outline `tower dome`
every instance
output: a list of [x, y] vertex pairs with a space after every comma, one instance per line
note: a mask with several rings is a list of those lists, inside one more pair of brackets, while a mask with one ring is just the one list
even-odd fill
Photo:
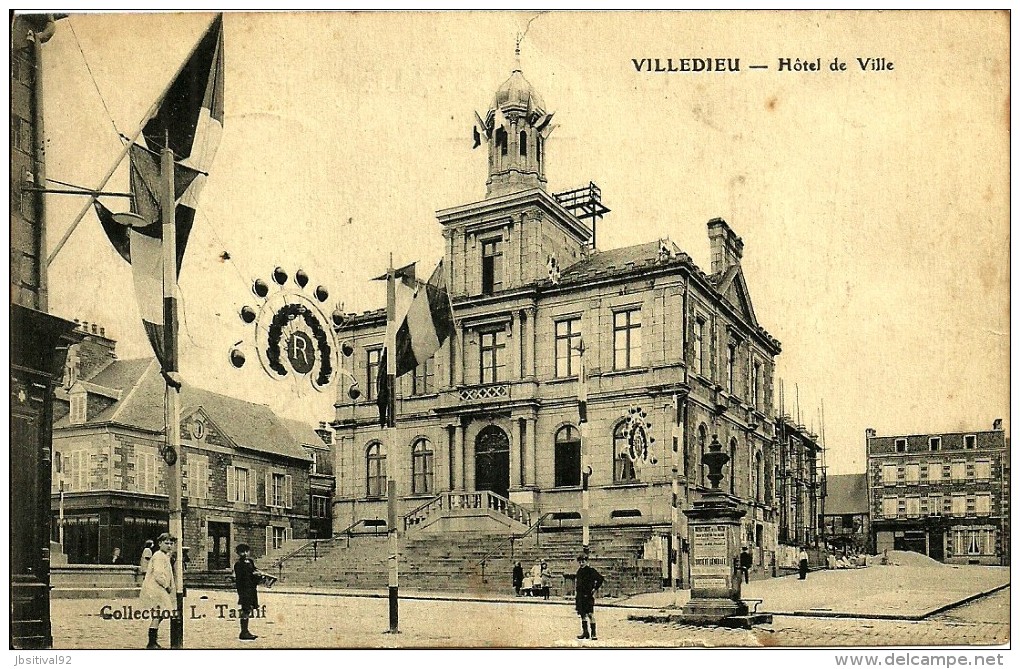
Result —
[[531, 84], [525, 78], [519, 67], [514, 70], [509, 78], [497, 89], [490, 106], [490, 114], [497, 110], [508, 110], [513, 109], [526, 110], [530, 109], [543, 113], [545, 108], [544, 102]]
[[544, 101], [524, 76], [518, 63], [507, 79], [497, 89], [484, 119], [476, 113], [475, 145], [487, 144], [489, 168], [486, 197], [495, 197], [534, 188], [545, 188], [546, 180], [544, 172], [545, 156], [545, 142], [552, 129], [549, 123], [553, 115], [546, 112]]

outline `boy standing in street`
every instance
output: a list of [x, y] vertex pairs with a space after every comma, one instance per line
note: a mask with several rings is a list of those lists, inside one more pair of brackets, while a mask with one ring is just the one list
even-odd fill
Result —
[[594, 606], [596, 593], [604, 581], [602, 575], [594, 568], [588, 565], [588, 556], [582, 553], [577, 559], [579, 566], [575, 579], [575, 604], [576, 610], [581, 619], [582, 633], [576, 638], [597, 640], [596, 625], [594, 617]]
[[242, 542], [236, 549], [238, 559], [234, 566], [235, 585], [238, 595], [238, 604], [241, 608], [240, 629], [239, 640], [254, 640], [259, 638], [249, 631], [249, 619], [253, 610], [259, 608], [257, 586], [261, 580], [262, 574], [257, 568], [253, 560], [250, 556], [250, 546]]

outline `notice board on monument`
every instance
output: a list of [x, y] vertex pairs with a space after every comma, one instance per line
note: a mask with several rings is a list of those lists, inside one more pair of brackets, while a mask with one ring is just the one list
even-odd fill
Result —
[[[33, 486], [50, 491], [49, 538], [11, 536], [12, 555], [45, 556], [29, 579], [50, 586], [50, 619], [32, 623], [61, 650], [168, 647], [170, 618], [182, 619], [184, 648], [414, 648], [994, 646], [1009, 640], [1009, 241], [1009, 11], [341, 12], [87, 13], [26, 18], [12, 41], [12, 300], [79, 325], [63, 371], [38, 387], [51, 406], [52, 438], [31, 462]], [[739, 631], [671, 624], [668, 617], [689, 599], [690, 577], [736, 579], [726, 546], [699, 534], [696, 559], [684, 514], [709, 488], [701, 458], [715, 441], [728, 459], [719, 488], [745, 510], [738, 532], [754, 561], [741, 595], [775, 617], [773, 625]], [[171, 529], [171, 489], [181, 475], [183, 608], [149, 568], [173, 575], [178, 552], [145, 545]], [[579, 637], [580, 554], [605, 580], [594, 596], [597, 639]], [[163, 288], [161, 230], [177, 222], [177, 288]], [[166, 388], [179, 393], [180, 443], [166, 447]], [[168, 162], [172, 158], [176, 219], [163, 217]], [[392, 335], [400, 371], [389, 394], [385, 348]], [[173, 331], [176, 369], [149, 342]], [[795, 574], [802, 549], [810, 556], [806, 580]], [[13, 514], [45, 517], [12, 498]], [[396, 426], [379, 425], [384, 404]]]

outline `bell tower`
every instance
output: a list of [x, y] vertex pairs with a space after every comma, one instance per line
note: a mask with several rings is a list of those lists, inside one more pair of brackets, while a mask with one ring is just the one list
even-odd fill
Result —
[[553, 114], [546, 112], [545, 104], [529, 82], [524, 78], [520, 66], [520, 48], [518, 44], [516, 51], [516, 65], [511, 75], [497, 90], [484, 119], [476, 113], [477, 124], [474, 130], [475, 147], [485, 144], [488, 151], [488, 171], [486, 199], [535, 188], [546, 189], [545, 164], [545, 143], [553, 128], [550, 124]]

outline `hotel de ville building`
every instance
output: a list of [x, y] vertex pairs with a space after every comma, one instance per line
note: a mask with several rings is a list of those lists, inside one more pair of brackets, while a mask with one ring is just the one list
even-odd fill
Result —
[[[343, 335], [355, 351], [345, 362], [366, 392], [355, 400], [341, 392], [335, 413], [337, 494], [334, 503], [334, 534], [385, 524], [387, 474], [397, 481], [405, 538], [430, 535], [454, 540], [458, 531], [524, 534], [528, 531], [574, 533], [580, 548], [583, 470], [588, 469], [592, 555], [599, 557], [600, 542], [619, 536], [637, 537], [641, 558], [660, 561], [663, 577], [670, 577], [670, 554], [677, 556], [685, 583], [687, 541], [673, 547], [670, 537], [674, 466], [681, 511], [708, 489], [701, 458], [716, 441], [730, 459], [722, 486], [745, 507], [744, 542], [755, 547], [755, 566], [772, 564], [777, 541], [773, 392], [774, 365], [781, 346], [757, 320], [741, 268], [743, 242], [723, 219], [708, 221], [711, 267], [706, 272], [666, 239], [601, 252], [594, 247], [594, 224], [608, 211], [595, 184], [562, 193], [548, 191], [546, 167], [550, 112], [518, 67], [498, 89], [484, 118], [479, 115], [474, 140], [489, 152], [485, 199], [438, 211], [445, 247], [443, 266], [456, 320], [456, 332], [428, 363], [397, 379], [396, 429], [380, 429], [374, 394], [385, 336], [385, 309], [348, 315]], [[579, 426], [579, 387], [583, 361], [588, 422]], [[678, 537], [688, 536], [682, 512]]]

